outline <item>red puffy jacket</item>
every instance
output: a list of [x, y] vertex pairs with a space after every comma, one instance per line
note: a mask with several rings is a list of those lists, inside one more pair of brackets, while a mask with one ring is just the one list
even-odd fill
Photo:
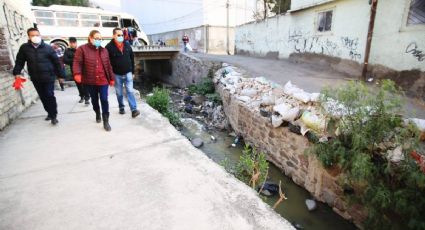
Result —
[[102, 47], [97, 48], [93, 45], [87, 42], [87, 44], [80, 46], [77, 50], [74, 57], [73, 66], [73, 74], [78, 76], [78, 74], [82, 76], [82, 83], [89, 85], [98, 85], [98, 82], [96, 78], [97, 68], [97, 62], [99, 53], [100, 51], [100, 56], [101, 60], [107, 80], [110, 82], [114, 80], [114, 75], [107, 50]]

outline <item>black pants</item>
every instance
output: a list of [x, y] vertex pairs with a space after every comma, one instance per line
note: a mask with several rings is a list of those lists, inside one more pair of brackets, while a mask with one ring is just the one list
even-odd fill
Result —
[[45, 110], [48, 114], [48, 116], [52, 118], [56, 118], [57, 114], [57, 104], [56, 99], [54, 95], [54, 88], [55, 82], [34, 82], [33, 80], [33, 84], [37, 92]]
[[77, 83], [76, 81], [76, 85], [79, 92], [79, 96], [85, 100], [89, 100], [90, 98], [90, 96], [86, 86], [85, 86], [81, 83]]
[[109, 115], [109, 111], [108, 94], [108, 89], [109, 85], [104, 85], [100, 86], [96, 85], [85, 85], [89, 92], [90, 93], [92, 105], [95, 112], [100, 112], [99, 99], [100, 99], [102, 110], [102, 114], [107, 115]]

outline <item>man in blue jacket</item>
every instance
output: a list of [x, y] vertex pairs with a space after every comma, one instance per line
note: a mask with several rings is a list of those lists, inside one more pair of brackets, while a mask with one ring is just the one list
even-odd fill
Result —
[[115, 87], [117, 98], [119, 105], [119, 114], [125, 114], [123, 99], [123, 85], [125, 85], [127, 96], [129, 106], [131, 110], [131, 114], [133, 118], [137, 117], [141, 113], [137, 108], [137, 104], [133, 92], [134, 61], [134, 57], [132, 49], [128, 42], [124, 41], [124, 37], [122, 29], [116, 27], [113, 31], [113, 39], [105, 46], [108, 51], [113, 71], [115, 75]]
[[58, 76], [60, 82], [63, 82], [64, 77], [59, 59], [56, 53], [50, 45], [45, 44], [40, 35], [38, 29], [34, 28], [29, 28], [27, 31], [29, 41], [21, 46], [17, 55], [13, 72], [16, 78], [24, 78], [21, 74], [26, 62], [31, 81], [37, 92], [45, 110], [48, 114], [45, 120], [51, 120], [51, 124], [55, 125], [58, 123], [57, 116], [57, 105], [54, 93], [54, 87], [56, 76]]

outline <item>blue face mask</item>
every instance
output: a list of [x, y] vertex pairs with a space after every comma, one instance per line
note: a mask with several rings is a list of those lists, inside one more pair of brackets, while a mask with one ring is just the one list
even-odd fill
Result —
[[101, 40], [94, 40], [94, 44], [93, 45], [98, 48], [99, 47], [101, 46]]
[[117, 37], [116, 41], [117, 39], [117, 42], [121, 43], [125, 40], [124, 39], [121, 35], [120, 37]]

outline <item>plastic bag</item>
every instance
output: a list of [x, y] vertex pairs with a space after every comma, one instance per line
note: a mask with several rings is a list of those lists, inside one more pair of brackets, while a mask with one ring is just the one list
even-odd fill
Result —
[[326, 124], [325, 120], [320, 118], [316, 115], [308, 111], [305, 111], [301, 117], [301, 121], [309, 128], [315, 131], [320, 133], [324, 131], [326, 126]]

